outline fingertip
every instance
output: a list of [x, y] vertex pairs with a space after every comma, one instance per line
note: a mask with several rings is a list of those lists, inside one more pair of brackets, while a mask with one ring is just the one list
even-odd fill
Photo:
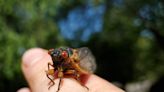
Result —
[[44, 50], [40, 48], [34, 48], [27, 50], [24, 54], [22, 58], [22, 62], [23, 60], [22, 64], [27, 67], [31, 66], [35, 63], [40, 59], [44, 57], [45, 53], [45, 50]]

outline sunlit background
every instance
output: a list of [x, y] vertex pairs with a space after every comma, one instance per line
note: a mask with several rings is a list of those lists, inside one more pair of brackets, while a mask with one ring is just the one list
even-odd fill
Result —
[[39, 47], [46, 49], [59, 47], [62, 46], [66, 46], [74, 48], [84, 47], [89, 47], [96, 58], [97, 63], [98, 67], [96, 74], [109, 81], [115, 84], [128, 92], [164, 92], [161, 85], [164, 85], [164, 14], [164, 4], [163, 0], [21, 0], [0, 0], [0, 92], [14, 92], [18, 89], [27, 85], [20, 68], [21, 58], [24, 52], [30, 48]]

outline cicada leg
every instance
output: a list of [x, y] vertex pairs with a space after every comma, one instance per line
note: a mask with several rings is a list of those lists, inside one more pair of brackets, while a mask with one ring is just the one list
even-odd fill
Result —
[[60, 89], [60, 87], [62, 79], [61, 77], [59, 80], [58, 88], [56, 92], [58, 92]]
[[68, 70], [64, 73], [67, 75], [73, 75], [78, 82], [80, 84], [86, 88], [88, 90], [90, 89], [82, 83], [80, 79], [80, 74], [75, 70]]
[[[48, 71], [47, 69], [46, 74], [47, 78], [51, 81], [48, 83], [50, 86], [49, 86], [48, 90], [49, 89], [54, 85], [55, 85], [55, 82], [52, 80], [55, 80], [48, 76], [50, 75], [54, 77], [54, 69], [50, 69], [50, 66], [53, 66], [49, 61], [48, 66]], [[51, 86], [50, 84], [52, 83], [52, 84]]]
[[48, 71], [50, 68], [50, 66], [54, 67], [53, 64], [52, 65], [49, 61], [48, 63]]
[[58, 88], [56, 92], [57, 92], [61, 89], [60, 88], [62, 81], [63, 75], [63, 71], [59, 71], [58, 74], [59, 81]]

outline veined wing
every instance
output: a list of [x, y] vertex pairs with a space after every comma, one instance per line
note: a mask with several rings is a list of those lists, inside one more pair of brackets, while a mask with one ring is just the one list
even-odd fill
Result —
[[76, 49], [78, 50], [78, 54], [80, 61], [80, 66], [86, 70], [92, 73], [94, 73], [96, 69], [97, 66], [96, 65], [95, 58], [89, 49], [90, 48], [84, 47]]

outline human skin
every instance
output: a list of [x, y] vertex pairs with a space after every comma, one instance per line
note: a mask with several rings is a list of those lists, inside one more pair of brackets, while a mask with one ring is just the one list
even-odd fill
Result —
[[[58, 86], [59, 80], [60, 79], [55, 79], [55, 85], [53, 86], [48, 90], [49, 85], [48, 84], [50, 80], [46, 77], [45, 69], [46, 71], [47, 69], [47, 64], [48, 62], [52, 62], [51, 57], [47, 54], [47, 50], [46, 50], [39, 48], [34, 48], [25, 52], [22, 58], [22, 70], [27, 81], [29, 85], [29, 88], [22, 88], [17, 91], [18, 92], [56, 92]], [[89, 90], [88, 90], [83, 86], [81, 86], [78, 82], [73, 79], [69, 78], [63, 78], [63, 81], [60, 89], [59, 92], [124, 92], [123, 90], [115, 86], [111, 83], [93, 74], [92, 74], [90, 75], [89, 75], [85, 84], [85, 86], [89, 88]]]

